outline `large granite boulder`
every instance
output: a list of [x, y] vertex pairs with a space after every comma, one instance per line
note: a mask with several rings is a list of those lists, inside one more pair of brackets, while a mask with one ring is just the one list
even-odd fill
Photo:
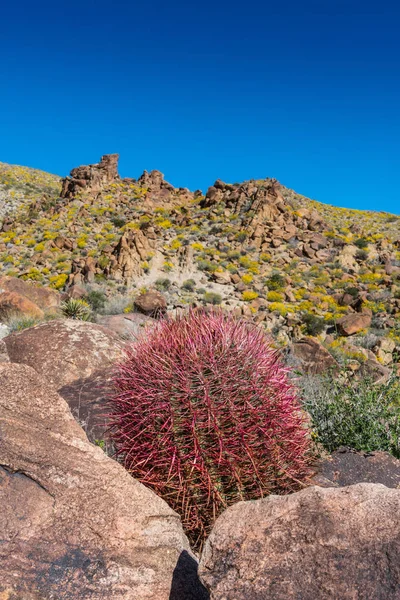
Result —
[[80, 379], [89, 377], [97, 370], [107, 368], [120, 357], [123, 344], [117, 335], [99, 325], [78, 320], [66, 319], [47, 322], [10, 335], [4, 339], [11, 362], [27, 364], [33, 368], [58, 390], [62, 387]]
[[272, 496], [252, 502], [240, 502], [227, 509], [218, 519], [204, 549], [200, 565], [200, 577], [208, 589], [212, 600], [390, 600], [398, 600], [400, 591], [400, 490], [389, 489], [382, 485], [365, 483], [343, 488], [326, 488], [312, 487], [288, 496]]
[[124, 343], [117, 334], [99, 325], [76, 320], [54, 320], [7, 336], [4, 340], [6, 354], [11, 362], [29, 365], [38, 373], [44, 377], [67, 402], [75, 418], [84, 429], [90, 441], [101, 443], [107, 450], [111, 450], [111, 445], [107, 418], [109, 397], [112, 392], [112, 373], [113, 365], [122, 355]]
[[0, 599], [34, 600], [109, 600], [200, 600], [206, 597], [197, 579], [195, 559], [191, 553], [178, 516], [164, 501], [129, 475], [119, 464], [108, 458], [101, 449], [89, 443], [83, 431], [73, 418], [65, 401], [30, 366], [0, 363]]

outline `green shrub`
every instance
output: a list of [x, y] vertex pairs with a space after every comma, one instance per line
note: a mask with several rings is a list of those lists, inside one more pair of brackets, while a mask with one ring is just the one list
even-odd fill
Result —
[[185, 280], [182, 284], [182, 289], [192, 292], [195, 290], [195, 286], [196, 284], [195, 280], [191, 279], [187, 279], [189, 280]]
[[111, 222], [113, 223], [115, 227], [120, 228], [126, 225], [126, 219], [116, 216], [111, 218]]
[[327, 377], [319, 378], [303, 378], [303, 405], [311, 417], [317, 439], [330, 453], [341, 446], [347, 446], [357, 450], [367, 452], [380, 450], [389, 452], [400, 459], [400, 378], [393, 375], [387, 383], [374, 383], [368, 379], [350, 382]]
[[367, 248], [368, 244], [368, 241], [364, 238], [363, 237], [358, 239], [353, 243], [360, 249], [364, 249]]
[[285, 280], [283, 276], [279, 273], [278, 274], [277, 272], [272, 274], [269, 278], [267, 278], [265, 282], [269, 290], [277, 290], [282, 289], [285, 285]]
[[215, 305], [220, 305], [222, 301], [222, 297], [220, 294], [213, 292], [205, 292], [203, 297], [203, 301], [210, 304]]
[[11, 332], [21, 331], [28, 328], [32, 327], [40, 323], [41, 319], [31, 316], [25, 315], [23, 316], [17, 315], [11, 316], [7, 319], [7, 326]]
[[94, 312], [100, 312], [104, 307], [106, 303], [106, 293], [96, 290], [90, 290], [86, 295], [84, 299], [90, 306]]
[[305, 326], [305, 330], [308, 335], [312, 336], [316, 336], [324, 331], [326, 323], [324, 318], [316, 316], [312, 313], [305, 312], [301, 314], [302, 321]]
[[171, 280], [167, 278], [160, 278], [155, 281], [154, 285], [158, 291], [168, 291], [171, 286]]
[[368, 252], [366, 250], [360, 249], [358, 250], [357, 250], [355, 254], [355, 258], [360, 261], [364, 261], [367, 260], [368, 256]]

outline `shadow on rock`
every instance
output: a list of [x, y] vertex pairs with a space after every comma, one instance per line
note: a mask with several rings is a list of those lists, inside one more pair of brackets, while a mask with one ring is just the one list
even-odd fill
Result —
[[181, 552], [181, 553], [175, 569], [174, 569], [169, 600], [209, 600], [210, 596], [206, 589], [199, 580], [198, 573], [198, 565], [195, 559], [185, 550]]

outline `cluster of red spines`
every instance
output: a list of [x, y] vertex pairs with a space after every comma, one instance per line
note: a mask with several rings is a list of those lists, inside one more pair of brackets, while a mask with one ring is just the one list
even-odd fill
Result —
[[264, 334], [258, 327], [220, 312], [192, 311], [183, 316], [159, 322], [126, 351], [126, 358], [118, 367], [114, 378], [115, 392], [112, 412], [114, 439], [118, 456], [132, 475], [165, 499], [181, 515], [185, 530], [196, 547], [200, 546], [216, 518], [224, 508], [238, 501], [254, 499], [273, 493], [289, 493], [298, 489], [310, 474], [310, 441], [304, 418], [286, 368]]

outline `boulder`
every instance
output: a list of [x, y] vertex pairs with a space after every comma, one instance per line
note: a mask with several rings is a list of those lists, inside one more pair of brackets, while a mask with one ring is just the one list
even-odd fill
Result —
[[343, 317], [337, 321], [338, 330], [341, 335], [345, 336], [349, 336], [358, 333], [364, 329], [368, 329], [371, 324], [371, 315], [368, 313], [359, 313], [355, 314], [350, 314]]
[[312, 487], [287, 496], [272, 496], [252, 502], [240, 502], [227, 509], [217, 520], [202, 554], [199, 573], [201, 579], [210, 592], [210, 600], [253, 600], [257, 599], [290, 600], [337, 600], [398, 600], [400, 584], [400, 491], [377, 484], [361, 483], [343, 488], [326, 488]]
[[15, 316], [29, 316], [40, 319], [44, 317], [44, 313], [36, 304], [20, 294], [16, 292], [7, 291], [0, 293], [0, 319], [8, 319]]
[[306, 337], [292, 344], [292, 354], [299, 362], [302, 369], [309, 374], [320, 374], [331, 370], [335, 370], [339, 368], [338, 364], [331, 354], [324, 347], [318, 339], [311, 337]]
[[[24, 365], [0, 365], [0, 424], [1, 428], [0, 461], [0, 560], [1, 564], [0, 599], [23, 598], [27, 600], [74, 600], [80, 598], [91, 600], [139, 600], [204, 599], [205, 594], [196, 578], [196, 561], [191, 553], [178, 516], [165, 502], [129, 475], [118, 463], [108, 458], [101, 449], [89, 443], [83, 431], [73, 419], [66, 403], [33, 369]], [[172, 595], [172, 589], [180, 592]]]
[[22, 296], [23, 296], [36, 305], [43, 311], [47, 311], [58, 307], [61, 301], [60, 293], [55, 290], [36, 285], [18, 278], [9, 276], [2, 276], [0, 279], [0, 291], [14, 292]]
[[149, 326], [154, 322], [152, 318], [140, 313], [126, 313], [122, 314], [101, 316], [97, 320], [98, 324], [112, 331], [122, 339], [132, 341], [136, 340], [143, 332], [147, 326]]
[[8, 336], [4, 339], [11, 362], [29, 365], [57, 389], [69, 384], [76, 380], [86, 378], [99, 369], [105, 369], [121, 356], [123, 344], [116, 334], [99, 325], [77, 320], [68, 319], [50, 321]]
[[154, 317], [158, 317], [162, 315], [166, 312], [167, 305], [166, 301], [164, 297], [160, 292], [153, 290], [142, 294], [135, 298], [134, 303], [135, 308], [140, 312], [148, 316]]

